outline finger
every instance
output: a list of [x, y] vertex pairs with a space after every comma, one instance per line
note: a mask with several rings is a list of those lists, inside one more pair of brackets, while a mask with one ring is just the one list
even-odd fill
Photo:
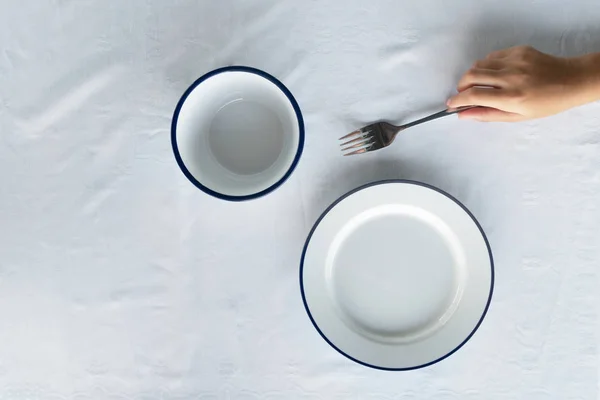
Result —
[[505, 49], [494, 51], [488, 54], [486, 58], [486, 59], [490, 60], [491, 59], [500, 59], [508, 57], [508, 56], [514, 51], [515, 47], [511, 47]]
[[461, 92], [473, 86], [484, 86], [500, 88], [503, 86], [504, 82], [503, 75], [500, 71], [488, 69], [472, 68], [461, 79], [457, 87], [458, 91]]
[[506, 63], [504, 60], [498, 59], [486, 59], [482, 60], [479, 60], [474, 63], [473, 67], [476, 68], [494, 70], [501, 70], [505, 68], [506, 68]]
[[455, 108], [472, 105], [477, 106], [490, 107], [499, 109], [503, 109], [507, 106], [508, 94], [505, 90], [492, 88], [471, 87], [459, 93], [448, 100], [447, 105], [452, 108]]
[[514, 122], [523, 120], [524, 118], [522, 115], [514, 113], [502, 111], [494, 108], [484, 107], [476, 107], [459, 113], [459, 119], [467, 119], [480, 121], [485, 122]]

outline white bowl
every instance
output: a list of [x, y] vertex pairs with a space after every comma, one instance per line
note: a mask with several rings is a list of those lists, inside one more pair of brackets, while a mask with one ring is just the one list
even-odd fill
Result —
[[258, 69], [240, 66], [231, 66], [212, 71], [199, 78], [186, 90], [178, 103], [174, 113], [171, 131], [172, 146], [177, 163], [186, 177], [201, 190], [220, 199], [235, 201], [247, 200], [259, 197], [276, 189], [291, 175], [301, 156], [304, 142], [304, 126], [300, 108], [289, 90], [274, 77]]

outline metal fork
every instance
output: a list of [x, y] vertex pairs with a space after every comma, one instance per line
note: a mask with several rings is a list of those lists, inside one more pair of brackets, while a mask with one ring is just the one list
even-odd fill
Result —
[[390, 145], [394, 140], [398, 133], [408, 128], [427, 122], [463, 111], [475, 107], [473, 106], [466, 106], [457, 108], [450, 108], [409, 123], [400, 126], [396, 126], [386, 122], [381, 122], [373, 123], [340, 138], [340, 140], [345, 141], [341, 144], [342, 152], [351, 151], [342, 155], [346, 156], [360, 154], [381, 149]]

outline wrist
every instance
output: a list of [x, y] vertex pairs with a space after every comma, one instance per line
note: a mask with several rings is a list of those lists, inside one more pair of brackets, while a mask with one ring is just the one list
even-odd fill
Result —
[[600, 53], [594, 53], [571, 59], [576, 70], [577, 80], [576, 87], [581, 96], [583, 103], [591, 102], [600, 100]]

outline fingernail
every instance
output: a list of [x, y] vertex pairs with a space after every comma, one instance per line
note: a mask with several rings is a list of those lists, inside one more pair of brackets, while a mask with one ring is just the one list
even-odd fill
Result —
[[446, 103], [447, 106], [451, 106], [452, 99], [448, 99]]

